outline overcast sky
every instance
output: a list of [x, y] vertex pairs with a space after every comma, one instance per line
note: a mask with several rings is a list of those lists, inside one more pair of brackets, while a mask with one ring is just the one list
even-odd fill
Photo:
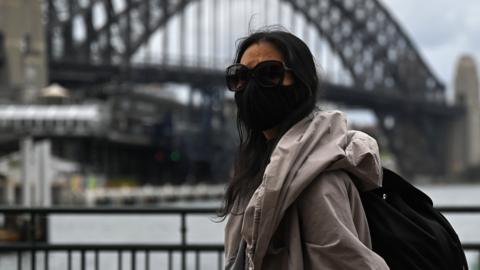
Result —
[[456, 62], [459, 56], [466, 53], [473, 55], [478, 63], [480, 56], [480, 0], [459, 0], [455, 1], [449, 0], [382, 0], [397, 19], [401, 25], [417, 46], [428, 63], [444, 83], [451, 89], [451, 83], [453, 79]]

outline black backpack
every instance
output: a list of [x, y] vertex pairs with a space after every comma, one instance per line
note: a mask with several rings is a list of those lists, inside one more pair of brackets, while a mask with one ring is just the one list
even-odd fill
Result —
[[[393, 171], [383, 168], [383, 186], [377, 189], [360, 193], [362, 203], [366, 213], [372, 240], [372, 249], [384, 259], [391, 270], [468, 270], [467, 261], [458, 236], [450, 224], [441, 213], [434, 208], [432, 201], [426, 194], [416, 188]], [[355, 181], [356, 177], [351, 176]]]

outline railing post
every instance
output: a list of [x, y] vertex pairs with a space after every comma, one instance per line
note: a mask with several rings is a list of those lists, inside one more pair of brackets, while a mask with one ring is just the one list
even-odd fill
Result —
[[181, 238], [182, 252], [181, 256], [182, 270], [186, 270], [186, 253], [185, 248], [187, 244], [186, 241], [186, 234], [187, 230], [186, 225], [186, 212], [182, 211], [181, 214]]
[[17, 251], [17, 270], [22, 270], [22, 251]]
[[73, 252], [69, 249], [67, 252], [67, 256], [68, 260], [67, 258], [68, 264], [68, 268], [66, 269], [71, 270], [72, 268], [72, 256], [71, 252]]
[[36, 248], [35, 250], [36, 240], [35, 238], [36, 234], [36, 219], [34, 211], [30, 209], [30, 228], [29, 235], [31, 247], [32, 247], [31, 252], [31, 267], [29, 267], [33, 270], [36, 270]]
[[218, 252], [218, 269], [221, 270], [222, 268], [223, 260], [223, 256], [222, 252]]
[[477, 269], [479, 269], [480, 270], [480, 250], [477, 250]]
[[136, 252], [135, 250], [131, 250], [131, 270], [136, 270]]
[[95, 253], [94, 262], [95, 268], [93, 269], [98, 270], [100, 269], [99, 264], [99, 251], [100, 250], [96, 249], [94, 255]]
[[149, 253], [150, 251], [149, 250], [145, 250], [145, 270], [150, 270], [150, 260], [149, 256], [150, 258]]
[[122, 254], [122, 250], [118, 250], [117, 255], [118, 253], [118, 269], [121, 270], [123, 269], [123, 261]]
[[86, 259], [85, 254], [86, 256], [85, 252], [86, 252], [85, 250], [81, 250], [81, 270], [85, 270], [86, 268]]

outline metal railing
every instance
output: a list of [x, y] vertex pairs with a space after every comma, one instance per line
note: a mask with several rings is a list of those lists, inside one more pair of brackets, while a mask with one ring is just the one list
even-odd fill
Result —
[[[150, 253], [155, 252], [167, 253], [167, 269], [174, 269], [173, 253], [180, 253], [180, 269], [187, 270], [187, 253], [194, 253], [194, 269], [200, 269], [200, 253], [213, 253], [217, 255], [216, 269], [223, 269], [224, 244], [187, 244], [187, 215], [215, 214], [216, 208], [186, 208], [180, 207], [156, 208], [46, 208], [0, 207], [0, 214], [7, 215], [23, 215], [27, 217], [27, 238], [20, 242], [0, 242], [0, 257], [6, 253], [14, 253], [16, 257], [16, 270], [22, 270], [24, 253], [30, 253], [30, 270], [50, 269], [50, 252], [66, 252], [68, 270], [79, 268], [73, 266], [72, 253], [80, 252], [80, 269], [87, 269], [86, 258], [87, 252], [94, 253], [93, 269], [100, 270], [100, 252], [111, 251], [116, 252], [118, 261], [117, 265], [119, 270], [128, 269], [137, 270], [137, 254], [144, 253], [145, 263], [143, 269], [150, 270]], [[44, 241], [37, 239], [40, 221], [48, 221], [49, 215], [60, 215], [65, 214], [86, 215], [118, 214], [123, 215], [136, 214], [175, 215], [180, 216], [180, 232], [181, 238], [179, 244], [50, 244]], [[130, 252], [130, 268], [124, 266], [122, 257], [125, 252]], [[41, 268], [37, 259], [38, 253], [44, 254]]]
[[[480, 206], [441, 206], [435, 208], [444, 214], [480, 214]], [[478, 262], [480, 265], [480, 243], [468, 242], [470, 243], [462, 243], [462, 246], [465, 251], [476, 251], [478, 254]]]
[[[224, 248], [222, 244], [187, 244], [187, 216], [192, 215], [212, 214], [216, 213], [216, 208], [187, 208], [179, 207], [157, 208], [44, 208], [0, 207], [0, 214], [7, 215], [22, 215], [28, 218], [27, 235], [25, 241], [12, 243], [8, 242], [0, 243], [0, 256], [6, 252], [16, 254], [16, 270], [22, 270], [22, 258], [25, 252], [30, 254], [30, 270], [50, 269], [49, 254], [53, 252], [66, 252], [68, 269], [73, 269], [72, 253], [80, 252], [80, 269], [87, 269], [86, 256], [89, 251], [94, 253], [93, 269], [99, 270], [100, 252], [112, 251], [117, 253], [118, 265], [119, 270], [128, 269], [137, 270], [137, 257], [138, 253], [144, 253], [145, 269], [150, 270], [150, 253], [155, 252], [162, 252], [167, 254], [167, 269], [173, 269], [173, 253], [180, 253], [180, 269], [187, 270], [187, 254], [194, 253], [194, 269], [200, 269], [200, 252], [217, 254], [216, 269], [223, 269], [223, 254]], [[122, 215], [137, 214], [176, 215], [180, 217], [180, 231], [181, 239], [179, 244], [51, 244], [37, 239], [39, 221], [48, 220], [49, 216], [59, 214], [91, 215], [112, 214], [118, 214]], [[438, 210], [445, 214], [480, 214], [480, 206], [470, 206], [466, 207], [437, 207]], [[480, 252], [480, 243], [462, 243], [465, 250]], [[125, 252], [130, 253], [130, 267], [124, 266], [122, 257]], [[37, 253], [44, 253], [41, 269], [37, 260]]]

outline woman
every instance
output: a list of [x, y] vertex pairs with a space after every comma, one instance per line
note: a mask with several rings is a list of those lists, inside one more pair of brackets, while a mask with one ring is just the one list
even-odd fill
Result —
[[[227, 189], [221, 216], [229, 216], [225, 231], [226, 269], [320, 269], [324, 270], [353, 269], [389, 269], [383, 259], [371, 250], [371, 241], [367, 222], [356, 186], [361, 189], [371, 189], [381, 185], [382, 174], [377, 144], [374, 139], [359, 131], [347, 131], [345, 116], [340, 111], [322, 111], [315, 106], [317, 94], [318, 79], [313, 57], [305, 43], [290, 33], [276, 30], [256, 32], [244, 39], [239, 45], [234, 64], [227, 68], [226, 78], [229, 89], [235, 92], [235, 100], [238, 110], [237, 124], [240, 136], [239, 150], [234, 169], [234, 176]], [[349, 175], [356, 175], [361, 181], [354, 184]]]

